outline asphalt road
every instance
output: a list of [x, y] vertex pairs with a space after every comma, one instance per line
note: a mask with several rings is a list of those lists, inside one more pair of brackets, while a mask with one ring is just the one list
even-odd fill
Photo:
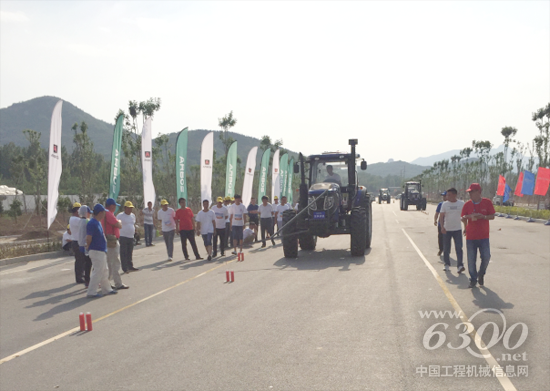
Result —
[[[135, 263], [142, 271], [121, 277], [131, 289], [101, 299], [87, 299], [82, 285], [74, 285], [73, 262], [70, 258], [50, 259], [0, 268], [0, 390], [429, 390], [549, 390], [550, 378], [550, 226], [498, 218], [491, 223], [492, 258], [483, 288], [468, 289], [468, 275], [444, 272], [442, 260], [437, 255], [437, 232], [433, 224], [433, 205], [426, 213], [399, 210], [398, 204], [373, 204], [374, 230], [372, 249], [363, 257], [350, 257], [348, 235], [318, 240], [316, 251], [299, 252], [299, 259], [285, 259], [280, 245], [259, 250], [259, 244], [245, 252], [245, 262], [236, 262], [232, 256], [210, 262], [198, 261], [184, 263], [178, 240], [175, 261], [168, 264], [163, 243], [134, 252]], [[476, 356], [480, 351], [460, 324], [469, 319], [488, 348], [486, 358]], [[95, 320], [93, 332], [77, 332], [79, 312], [90, 312]], [[419, 315], [431, 311], [448, 311], [443, 319]], [[225, 284], [225, 271], [235, 271], [235, 283]], [[448, 316], [460, 309], [462, 320]], [[499, 376], [507, 372], [515, 376]], [[430, 327], [435, 335], [430, 339]]]

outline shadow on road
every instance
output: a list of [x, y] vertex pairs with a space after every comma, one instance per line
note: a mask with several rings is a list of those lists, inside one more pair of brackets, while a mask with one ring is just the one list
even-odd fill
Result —
[[73, 287], [77, 286], [76, 284], [72, 283], [63, 286], [47, 290], [35, 292], [31, 293], [25, 297], [20, 299], [21, 300], [36, 299], [34, 298], [48, 297], [54, 294], [64, 291]]
[[474, 297], [473, 303], [477, 306], [481, 308], [492, 308], [501, 310], [514, 308], [514, 304], [505, 302], [500, 298], [498, 294], [485, 286], [479, 286], [472, 289], [472, 293]]
[[[87, 303], [90, 303], [91, 298], [83, 297], [82, 298], [82, 292], [78, 292], [71, 295], [62, 295], [59, 297], [61, 301], [62, 300], [74, 295], [79, 295], [81, 297], [75, 300], [58, 305], [43, 313], [36, 317], [33, 321], [42, 321], [51, 318], [56, 315], [64, 312], [71, 311]], [[45, 301], [40, 304], [36, 303], [32, 305], [34, 306], [47, 304], [51, 304], [60, 301], [58, 300], [54, 301], [49, 302]], [[56, 299], [55, 297], [51, 299]]]
[[311, 251], [299, 251], [298, 258], [294, 259], [290, 258], [281, 258], [274, 263], [274, 266], [284, 269], [288, 267], [295, 268], [298, 270], [321, 270], [329, 268], [340, 268], [339, 271], [351, 271], [350, 266], [353, 265], [361, 265], [365, 263], [365, 258], [371, 251], [369, 248], [362, 257], [352, 257], [349, 250], [333, 250]]

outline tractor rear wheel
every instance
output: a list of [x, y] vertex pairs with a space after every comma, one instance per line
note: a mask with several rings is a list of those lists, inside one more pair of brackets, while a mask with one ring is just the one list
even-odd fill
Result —
[[366, 241], [365, 246], [367, 249], [371, 247], [372, 235], [372, 206], [370, 202], [369, 204], [366, 208], [367, 213], [366, 214], [367, 221], [366, 228], [367, 226], [366, 233]]
[[282, 240], [284, 256], [287, 258], [297, 258], [298, 254], [298, 240], [297, 235], [293, 234], [296, 232], [296, 220], [287, 226], [285, 226], [296, 214], [296, 211], [292, 210], [283, 211], [283, 224], [284, 228], [282, 234]]
[[408, 210], [408, 201], [406, 198], [403, 203], [403, 210]]
[[364, 256], [365, 251], [366, 247], [367, 225], [367, 212], [365, 208], [357, 207], [352, 210], [351, 215], [351, 256]]

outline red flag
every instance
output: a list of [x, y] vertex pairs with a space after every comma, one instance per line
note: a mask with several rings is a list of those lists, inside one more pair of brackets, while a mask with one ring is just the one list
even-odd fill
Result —
[[517, 196], [522, 197], [523, 195], [521, 192], [523, 181], [524, 174], [522, 171], [519, 175], [515, 190], [514, 194]]
[[550, 169], [548, 168], [539, 167], [538, 169], [536, 182], [534, 194], [536, 195], [540, 195], [544, 196], [547, 192], [550, 185]]
[[504, 196], [506, 182], [505, 178], [501, 175], [499, 175], [499, 179], [497, 191], [497, 195], [500, 196]]

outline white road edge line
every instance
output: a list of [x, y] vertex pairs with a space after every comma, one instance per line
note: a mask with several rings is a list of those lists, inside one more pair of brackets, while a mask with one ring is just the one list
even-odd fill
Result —
[[[471, 323], [449, 290], [446, 284], [413, 241], [406, 231], [402, 228], [403, 232], [410, 242], [418, 254], [439, 284], [447, 298], [455, 310], [464, 315], [463, 322]], [[499, 363], [494, 358], [477, 332], [477, 330], [472, 326], [472, 333], [477, 346], [478, 346], [481, 354], [485, 356], [486, 362], [492, 367], [500, 367]], [[504, 375], [501, 377], [495, 376], [499, 381], [505, 391], [517, 391], [517, 390], [509, 378]]]

